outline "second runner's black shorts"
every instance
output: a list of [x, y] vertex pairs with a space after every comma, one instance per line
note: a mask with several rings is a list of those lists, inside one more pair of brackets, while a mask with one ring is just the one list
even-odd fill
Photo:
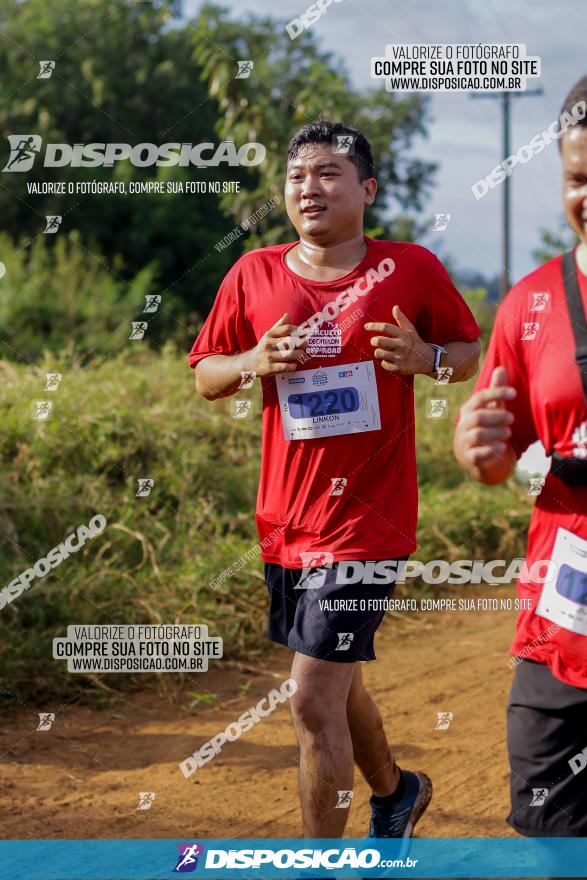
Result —
[[587, 703], [587, 690], [566, 684], [553, 676], [547, 665], [523, 659], [516, 669], [508, 709], [508, 747], [511, 771], [510, 784], [512, 809], [507, 821], [520, 834], [533, 837], [587, 837], [587, 750]]
[[[375, 660], [374, 636], [385, 615], [384, 601], [392, 595], [396, 583], [364, 583], [375, 578], [368, 576], [378, 561], [361, 561], [355, 564], [363, 566], [362, 580], [356, 583], [336, 584], [339, 562], [310, 569], [289, 569], [273, 563], [265, 563], [265, 578], [270, 597], [268, 635], [270, 639], [300, 653], [328, 661], [344, 663]], [[404, 556], [397, 559], [384, 561], [389, 564], [389, 572], [397, 571], [397, 566], [410, 557]], [[356, 563], [347, 562], [347, 567]]]

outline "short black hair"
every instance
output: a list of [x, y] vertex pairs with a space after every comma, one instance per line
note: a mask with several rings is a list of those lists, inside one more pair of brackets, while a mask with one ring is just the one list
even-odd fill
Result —
[[288, 162], [297, 157], [301, 148], [307, 145], [322, 144], [334, 145], [336, 136], [342, 135], [349, 135], [353, 137], [354, 143], [354, 151], [344, 154], [346, 158], [354, 164], [357, 170], [359, 181], [374, 177], [374, 166], [370, 143], [360, 131], [339, 122], [334, 123], [323, 118], [305, 125], [294, 134], [289, 143], [287, 153]]
[[[575, 83], [565, 99], [562, 106], [560, 115], [566, 114], [571, 115], [576, 119], [576, 124], [587, 128], [587, 115], [582, 118], [576, 118], [573, 114], [573, 108], [582, 101], [587, 108], [587, 74]], [[561, 139], [559, 139], [559, 151], [561, 147]]]

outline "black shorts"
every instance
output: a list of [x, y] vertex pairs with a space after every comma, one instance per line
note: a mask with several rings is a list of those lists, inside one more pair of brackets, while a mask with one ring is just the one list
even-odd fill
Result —
[[[395, 566], [410, 557], [406, 556], [387, 561], [387, 582], [367, 583], [382, 575], [381, 565], [384, 561], [344, 563], [347, 573], [351, 572], [350, 565], [356, 565], [355, 573], [362, 579], [355, 583], [336, 583], [340, 563], [308, 569], [289, 569], [273, 563], [265, 563], [265, 578], [270, 597], [268, 635], [270, 639], [300, 653], [329, 661], [346, 663], [376, 659], [373, 644], [374, 636], [385, 614], [385, 600], [391, 596], [395, 587]], [[380, 571], [373, 574], [373, 565], [380, 564]], [[357, 568], [363, 566], [362, 574]]]
[[[555, 678], [546, 665], [524, 660], [517, 666], [508, 708], [508, 747], [511, 771], [510, 786], [512, 807], [507, 821], [520, 834], [532, 837], [587, 837], [587, 689], [573, 687]], [[579, 755], [584, 750], [584, 761]]]

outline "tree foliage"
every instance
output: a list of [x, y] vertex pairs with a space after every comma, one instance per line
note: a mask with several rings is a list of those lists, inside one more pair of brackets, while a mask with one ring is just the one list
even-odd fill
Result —
[[540, 246], [531, 253], [533, 257], [539, 265], [548, 261], [562, 254], [576, 246], [579, 241], [579, 237], [576, 234], [569, 226], [565, 218], [561, 216], [558, 226], [555, 230], [549, 230], [544, 227], [540, 229]]
[[[282, 189], [286, 146], [296, 127], [321, 116], [361, 127], [373, 146], [381, 189], [376, 204], [367, 212], [366, 229], [384, 236], [408, 239], [418, 235], [417, 216], [432, 179], [433, 167], [407, 155], [415, 135], [425, 134], [427, 102], [419, 95], [396, 97], [378, 88], [364, 93], [354, 89], [341, 60], [319, 48], [312, 31], [290, 41], [282, 22], [256, 16], [232, 18], [226, 8], [207, 2], [193, 20], [184, 18], [179, 0], [129, 3], [103, 0], [0, 0], [0, 26], [4, 35], [0, 57], [0, 138], [2, 167], [8, 156], [6, 136], [16, 134], [38, 134], [45, 143], [85, 144], [90, 143], [202, 143], [233, 139], [236, 145], [257, 140], [267, 148], [267, 159], [257, 168], [136, 167], [124, 160], [109, 168], [44, 167], [38, 157], [29, 173], [0, 173], [0, 212], [23, 266], [20, 289], [13, 285], [2, 315], [15, 319], [18, 296], [28, 305], [18, 313], [32, 315], [33, 292], [42, 301], [43, 323], [61, 328], [47, 337], [57, 341], [62, 331], [58, 290], [52, 303], [26, 278], [26, 258], [39, 262], [41, 248], [54, 249], [62, 236], [69, 236], [56, 261], [70, 258], [73, 287], [79, 266], [75, 248], [104, 261], [118, 282], [149, 277], [150, 292], [163, 295], [160, 327], [185, 342], [187, 323], [192, 327], [208, 312], [222, 276], [245, 249], [291, 239], [295, 236], [281, 205], [225, 250], [214, 247], [236, 226]], [[67, 195], [30, 193], [27, 184], [59, 181], [156, 179], [239, 180], [239, 194]], [[63, 215], [58, 235], [42, 235], [47, 214]], [[250, 59], [255, 63], [249, 79], [236, 78], [239, 60]], [[56, 61], [51, 78], [38, 78], [40, 60]], [[126, 327], [134, 305], [121, 298], [120, 320]], [[25, 349], [32, 357], [37, 349], [28, 334]], [[173, 331], [161, 317], [167, 315], [177, 320]], [[81, 298], [89, 295], [83, 279]]]
[[[318, 50], [312, 31], [306, 31], [294, 41], [286, 35], [284, 22], [250, 16], [246, 21], [230, 22], [224, 9], [212, 3], [206, 3], [194, 23], [195, 57], [208, 90], [218, 101], [216, 131], [221, 138], [233, 137], [236, 142], [259, 139], [267, 146], [267, 160], [260, 169], [255, 183], [236, 198], [229, 195], [222, 198], [222, 207], [239, 223], [271, 196], [283, 190], [284, 163], [288, 141], [296, 129], [320, 117], [360, 128], [371, 143], [375, 160], [379, 191], [375, 205], [366, 212], [366, 226], [388, 237], [414, 238], [421, 231], [416, 228], [414, 216], [422, 207], [424, 198], [429, 191], [435, 166], [409, 156], [408, 151], [415, 136], [425, 134], [427, 103], [421, 95], [412, 94], [399, 98], [377, 88], [366, 93], [353, 89], [343, 64], [330, 53]], [[291, 236], [291, 228], [282, 205], [248, 238], [247, 248], [279, 242]], [[254, 66], [248, 79], [234, 79], [238, 60], [252, 60]]]

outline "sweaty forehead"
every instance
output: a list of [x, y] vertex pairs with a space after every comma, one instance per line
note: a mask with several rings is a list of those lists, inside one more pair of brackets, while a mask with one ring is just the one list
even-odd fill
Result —
[[337, 156], [334, 152], [334, 148], [329, 144], [310, 144], [300, 147], [298, 154], [287, 163], [287, 168], [298, 167], [311, 167], [326, 164], [326, 163], [343, 168], [344, 162], [349, 160], [342, 156]]

